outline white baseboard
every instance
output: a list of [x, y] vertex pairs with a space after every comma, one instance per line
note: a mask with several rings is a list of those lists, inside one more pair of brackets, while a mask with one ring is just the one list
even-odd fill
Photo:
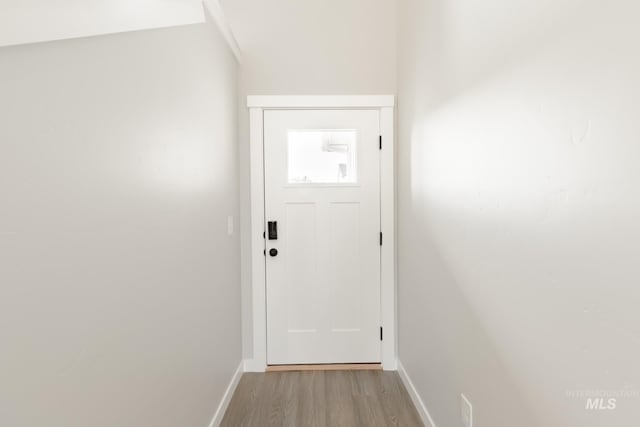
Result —
[[431, 416], [426, 406], [419, 395], [409, 376], [400, 360], [398, 360], [398, 373], [406, 388], [422, 420], [426, 427], [437, 427]]
[[244, 371], [244, 361], [241, 361], [231, 380], [215, 413], [208, 427], [218, 427], [221, 423], [232, 397], [241, 378]]

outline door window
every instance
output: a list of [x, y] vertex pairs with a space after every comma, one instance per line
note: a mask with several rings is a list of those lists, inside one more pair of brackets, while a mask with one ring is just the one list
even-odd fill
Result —
[[357, 183], [357, 158], [356, 154], [357, 130], [288, 130], [288, 184], [295, 184]]

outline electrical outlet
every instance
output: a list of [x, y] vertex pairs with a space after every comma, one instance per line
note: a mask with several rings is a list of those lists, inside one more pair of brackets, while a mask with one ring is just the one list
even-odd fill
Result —
[[472, 406], [469, 400], [465, 396], [464, 394], [461, 394], [461, 415], [462, 425], [465, 427], [473, 427], [472, 414]]

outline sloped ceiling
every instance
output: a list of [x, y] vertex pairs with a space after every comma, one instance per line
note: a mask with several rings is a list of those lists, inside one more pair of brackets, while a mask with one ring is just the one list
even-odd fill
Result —
[[48, 41], [130, 31], [198, 23], [205, 21], [202, 0], [0, 0], [0, 46], [5, 46]]

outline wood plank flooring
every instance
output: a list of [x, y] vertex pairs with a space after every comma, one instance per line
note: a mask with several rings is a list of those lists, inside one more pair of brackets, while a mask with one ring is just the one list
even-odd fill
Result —
[[312, 371], [290, 372], [244, 373], [222, 421], [221, 427], [309, 427], [422, 427], [423, 425], [409, 395], [396, 372], [358, 370], [360, 371]]

